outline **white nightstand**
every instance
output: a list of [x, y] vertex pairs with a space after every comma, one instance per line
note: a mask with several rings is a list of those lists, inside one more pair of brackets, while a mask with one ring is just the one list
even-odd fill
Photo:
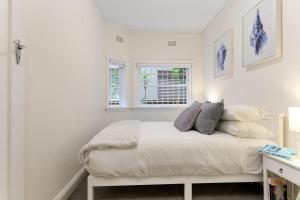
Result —
[[296, 185], [300, 186], [300, 160], [298, 159], [288, 160], [269, 155], [264, 155], [263, 158], [263, 168], [264, 188], [264, 200], [269, 200], [269, 185], [268, 180], [269, 176], [271, 173], [276, 175], [292, 183], [292, 200], [296, 200], [295, 193], [295, 185]]

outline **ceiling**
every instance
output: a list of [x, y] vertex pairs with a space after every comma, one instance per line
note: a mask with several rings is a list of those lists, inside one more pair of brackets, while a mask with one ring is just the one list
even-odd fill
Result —
[[205, 28], [230, 0], [96, 0], [99, 7], [104, 17], [111, 22], [124, 26], [130, 29], [137, 30], [169, 31], [190, 32], [200, 32], [205, 29]]

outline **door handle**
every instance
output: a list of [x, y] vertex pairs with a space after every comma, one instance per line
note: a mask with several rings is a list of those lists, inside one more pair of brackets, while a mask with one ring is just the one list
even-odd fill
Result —
[[17, 39], [12, 42], [15, 44], [16, 61], [17, 65], [19, 65], [21, 60], [21, 50], [25, 48], [25, 46], [21, 44], [20, 40]]

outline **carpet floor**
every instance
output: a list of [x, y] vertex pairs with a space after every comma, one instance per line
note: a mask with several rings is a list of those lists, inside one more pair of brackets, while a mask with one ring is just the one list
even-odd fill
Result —
[[[157, 186], [139, 186], [105, 187], [99, 187], [95, 189], [95, 200], [183, 200], [183, 185], [161, 185]], [[193, 185], [193, 200], [263, 200], [263, 190], [261, 186], [257, 184], [253, 183], [235, 183], [233, 184], [199, 184]], [[73, 193], [68, 200], [87, 200], [87, 180], [84, 180], [80, 185]]]

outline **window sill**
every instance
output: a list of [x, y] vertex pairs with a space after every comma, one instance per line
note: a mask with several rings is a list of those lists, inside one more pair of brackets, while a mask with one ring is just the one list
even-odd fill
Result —
[[121, 112], [128, 111], [130, 108], [126, 106], [109, 106], [104, 109], [108, 112]]
[[152, 110], [159, 109], [180, 109], [185, 108], [189, 105], [142, 105], [138, 106], [132, 107], [132, 109], [154, 109]]
[[162, 106], [142, 106], [124, 107], [119, 106], [113, 107], [107, 107], [104, 109], [108, 112], [124, 112], [132, 110], [178, 110], [176, 109], [181, 110], [189, 105], [178, 105], [166, 106], [160, 105]]

